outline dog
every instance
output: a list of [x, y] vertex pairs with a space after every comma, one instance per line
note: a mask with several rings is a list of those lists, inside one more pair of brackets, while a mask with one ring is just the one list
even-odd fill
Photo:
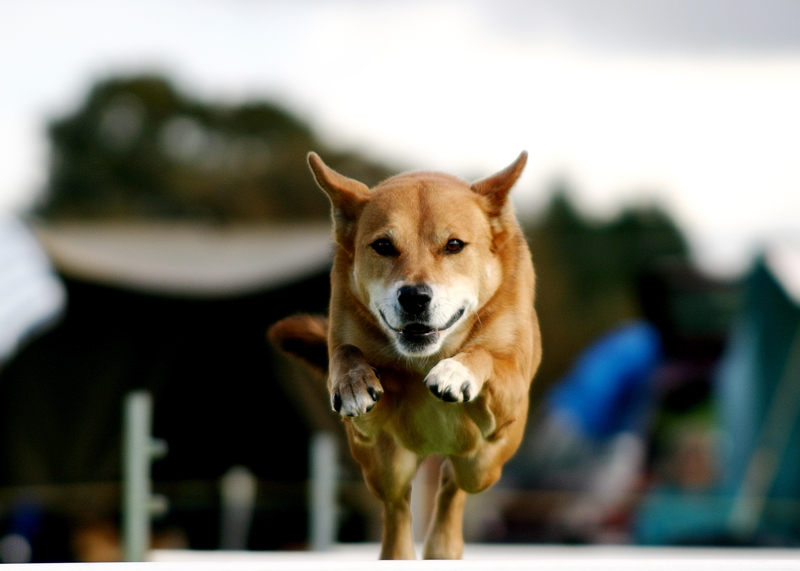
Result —
[[423, 555], [426, 559], [460, 559], [463, 551], [462, 519], [466, 495], [487, 489], [500, 478], [503, 465], [519, 447], [527, 419], [530, 386], [541, 359], [540, 330], [534, 307], [535, 277], [531, 255], [508, 196], [526, 164], [525, 151], [508, 168], [471, 184], [453, 176], [434, 172], [411, 172], [392, 177], [371, 188], [330, 168], [313, 152], [307, 158], [315, 180], [331, 201], [335, 240], [329, 321], [309, 316], [290, 317], [274, 325], [268, 333], [273, 343], [327, 373], [331, 407], [343, 418], [351, 453], [361, 467], [368, 488], [382, 503], [384, 521], [380, 559], [415, 559], [410, 510], [411, 481], [424, 457], [433, 454], [444, 456], [433, 517], [425, 541]]

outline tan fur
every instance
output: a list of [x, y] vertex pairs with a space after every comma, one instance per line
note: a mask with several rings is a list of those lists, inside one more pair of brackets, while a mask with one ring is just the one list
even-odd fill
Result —
[[[466, 493], [482, 492], [500, 478], [502, 467], [520, 445], [527, 416], [529, 387], [541, 359], [539, 325], [534, 309], [535, 278], [530, 253], [507, 197], [525, 165], [525, 152], [505, 170], [471, 185], [457, 178], [439, 173], [411, 173], [394, 176], [371, 189], [330, 169], [312, 152], [308, 160], [317, 182], [332, 200], [336, 242], [327, 344], [329, 356], [328, 385], [334, 405], [353, 415], [343, 417], [352, 454], [361, 466], [368, 487], [383, 502], [384, 522], [381, 559], [414, 559], [410, 509], [411, 481], [420, 463], [428, 454], [446, 455], [435, 510], [424, 548], [424, 558], [461, 558], [463, 547], [461, 524]], [[433, 284], [434, 292], [445, 291], [439, 313], [457, 320], [451, 328], [446, 324], [427, 337], [441, 340], [432, 354], [415, 353], [401, 344], [408, 331], [380, 313], [383, 306], [395, 311], [393, 289], [404, 284]], [[282, 344], [293, 336], [318, 348], [321, 322], [303, 324], [296, 319], [279, 331]], [[398, 255], [380, 255], [373, 246], [379, 240], [390, 240]], [[447, 402], [437, 392], [444, 387], [461, 402]], [[453, 239], [467, 244], [454, 254], [446, 249]], [[466, 310], [456, 313], [461, 299]], [[377, 303], [385, 295], [387, 306]]]
[[303, 315], [297, 315], [282, 320], [271, 327], [268, 332], [268, 337], [271, 343], [286, 353], [298, 357], [319, 373], [327, 376], [328, 366], [327, 335], [328, 331], [328, 319], [319, 316]]

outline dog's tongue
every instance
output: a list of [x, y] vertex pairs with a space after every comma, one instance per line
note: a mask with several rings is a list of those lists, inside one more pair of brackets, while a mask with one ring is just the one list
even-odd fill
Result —
[[410, 324], [404, 328], [404, 332], [410, 334], [424, 334], [428, 333], [432, 331], [432, 329], [422, 324], [416, 323], [412, 323], [414, 324]]

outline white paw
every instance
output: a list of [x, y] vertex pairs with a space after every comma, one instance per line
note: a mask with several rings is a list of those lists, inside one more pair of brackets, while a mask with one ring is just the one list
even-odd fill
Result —
[[434, 395], [447, 402], [466, 402], [476, 399], [478, 392], [477, 384], [470, 370], [455, 359], [449, 358], [441, 361], [431, 369], [425, 379], [425, 384]]

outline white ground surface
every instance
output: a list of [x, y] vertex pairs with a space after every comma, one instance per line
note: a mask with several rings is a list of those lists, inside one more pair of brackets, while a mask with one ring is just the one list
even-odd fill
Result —
[[[173, 571], [195, 570], [204, 571], [324, 571], [330, 569], [353, 571], [420, 569], [442, 571], [520, 571], [529, 569], [539, 571], [728, 571], [777, 571], [800, 570], [800, 550], [778, 549], [712, 549], [575, 546], [467, 545], [463, 561], [377, 562], [378, 544], [338, 546], [330, 552], [232, 552], [210, 551], [153, 551], [149, 563], [89, 563], [24, 565], [26, 569], [51, 569], [55, 571]], [[9, 570], [22, 565], [7, 565]]]
[[386, 566], [395, 569], [417, 568], [451, 570], [487, 569], [494, 571], [533, 569], [540, 571], [607, 570], [643, 571], [652, 570], [687, 571], [698, 570], [800, 570], [800, 550], [778, 549], [746, 549], [656, 548], [617, 546], [547, 546], [470, 544], [465, 547], [464, 561], [416, 562], [376, 562], [379, 548], [377, 544], [338, 545], [331, 552], [228, 552], [152, 551], [152, 561], [164, 563], [200, 565], [211, 570], [229, 568], [242, 571], [251, 569], [300, 570], [342, 569], [345, 563], [349, 570], [357, 571]]

